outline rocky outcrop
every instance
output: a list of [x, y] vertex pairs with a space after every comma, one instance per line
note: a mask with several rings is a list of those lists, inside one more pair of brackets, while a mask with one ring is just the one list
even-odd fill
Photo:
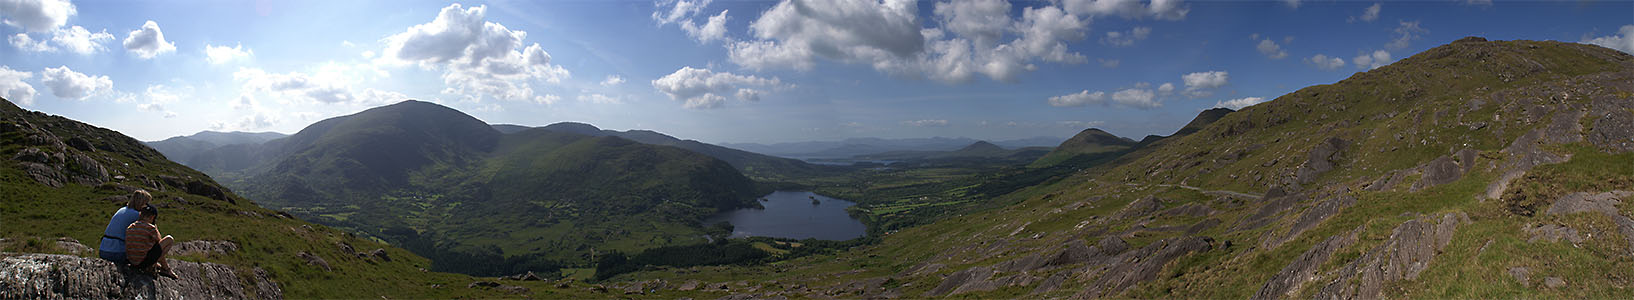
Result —
[[1205, 252], [1213, 249], [1214, 239], [1206, 237], [1188, 236], [1160, 240], [1139, 249], [1126, 252], [1111, 259], [1097, 269], [1099, 276], [1083, 291], [1073, 297], [1080, 299], [1098, 298], [1116, 295], [1141, 283], [1156, 279], [1158, 273], [1172, 261], [1195, 252]]
[[264, 269], [243, 270], [220, 264], [187, 262], [173, 259], [168, 260], [178, 278], [159, 277], [141, 272], [97, 258], [44, 254], [23, 254], [0, 259], [0, 299], [44, 299], [48, 298], [97, 299], [282, 299], [282, 293], [277, 283], [270, 281]]
[[1355, 204], [1357, 197], [1345, 191], [1318, 201], [1316, 205], [1305, 210], [1288, 228], [1285, 232], [1280, 230], [1269, 230], [1261, 241], [1260, 249], [1273, 249], [1318, 225], [1323, 221], [1339, 213], [1341, 209], [1347, 208]]
[[194, 240], [175, 244], [169, 252], [170, 255], [190, 255], [207, 256], [232, 253], [237, 252], [240, 248], [236, 243], [229, 241], [218, 241]]
[[1445, 247], [1450, 243], [1458, 225], [1469, 222], [1467, 215], [1460, 213], [1448, 213], [1438, 217], [1422, 217], [1410, 220], [1395, 228], [1389, 238], [1382, 244], [1368, 251], [1345, 266], [1333, 272], [1335, 278], [1316, 295], [1317, 299], [1376, 299], [1381, 297], [1384, 285], [1389, 282], [1414, 279], [1430, 265], [1432, 259]]
[[[1546, 212], [1550, 215], [1567, 215], [1585, 212], [1596, 212], [1601, 213], [1612, 219], [1617, 225], [1618, 230], [1630, 244], [1630, 249], [1634, 249], [1634, 219], [1620, 214], [1617, 207], [1621, 202], [1620, 198], [1634, 197], [1634, 191], [1615, 191], [1611, 192], [1596, 193], [1582, 192], [1569, 194], [1554, 202]], [[1576, 231], [1570, 233], [1575, 236]]]
[[305, 251], [300, 251], [302, 252], [297, 253], [297, 257], [302, 259], [306, 261], [308, 265], [309, 265], [323, 269], [325, 271], [332, 271], [330, 264], [322, 258], [310, 253]]
[[1322, 174], [1332, 170], [1336, 167], [1336, 163], [1341, 160], [1344, 149], [1348, 147], [1350, 143], [1343, 139], [1332, 137], [1318, 144], [1314, 147], [1308, 153], [1307, 161], [1299, 167], [1295, 174], [1295, 180], [1300, 184], [1304, 184], [1313, 182]]
[[1297, 291], [1305, 283], [1315, 279], [1318, 275], [1317, 268], [1328, 261], [1334, 252], [1355, 243], [1358, 236], [1363, 227], [1359, 227], [1347, 234], [1331, 236], [1325, 240], [1306, 251], [1287, 265], [1262, 286], [1262, 287], [1251, 299], [1276, 299], [1286, 297]]

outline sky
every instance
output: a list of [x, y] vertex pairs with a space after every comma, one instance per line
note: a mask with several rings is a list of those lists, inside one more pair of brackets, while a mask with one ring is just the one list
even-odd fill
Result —
[[1239, 108], [1267, 101], [1309, 85], [1327, 84], [1466, 36], [1589, 43], [1634, 53], [1634, 1], [1158, 1], [1080, 0], [1022, 1], [976, 0], [905, 1], [891, 0], [753, 1], [699, 0], [613, 1], [122, 1], [1, 0], [0, 95], [26, 109], [60, 115], [150, 141], [208, 130], [295, 133], [310, 123], [408, 99], [441, 103], [493, 124], [545, 125], [571, 120], [614, 130], [647, 129], [706, 142], [786, 142], [868, 137], [901, 138], [937, 136], [1000, 140], [1045, 136], [1066, 137], [1093, 126], [1129, 138], [1172, 133], [1202, 110], [1217, 107]]

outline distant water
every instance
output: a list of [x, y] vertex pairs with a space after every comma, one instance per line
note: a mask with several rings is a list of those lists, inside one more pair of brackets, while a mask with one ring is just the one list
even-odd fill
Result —
[[[756, 236], [799, 239], [812, 238], [824, 240], [846, 240], [863, 236], [866, 232], [866, 227], [859, 221], [850, 217], [844, 209], [857, 204], [844, 200], [827, 197], [804, 191], [777, 191], [762, 197], [769, 201], [760, 202], [765, 209], [746, 208], [717, 214], [707, 219], [706, 224], [712, 224], [723, 221], [731, 223], [735, 228], [731, 238]], [[820, 204], [812, 204], [812, 197], [816, 198]]]

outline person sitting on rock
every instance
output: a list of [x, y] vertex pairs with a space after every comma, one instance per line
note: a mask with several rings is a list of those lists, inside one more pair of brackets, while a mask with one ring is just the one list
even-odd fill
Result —
[[152, 267], [157, 274], [168, 277], [175, 278], [174, 274], [165, 260], [166, 254], [175, 240], [170, 236], [161, 234], [155, 224], [158, 211], [152, 205], [146, 205], [140, 211], [140, 218], [126, 229], [126, 251], [132, 268], [139, 269], [146, 269]]
[[145, 190], [137, 190], [130, 195], [126, 205], [117, 210], [110, 220], [99, 243], [99, 257], [121, 265], [128, 264], [125, 239], [128, 226], [137, 220], [140, 214], [138, 210], [147, 205], [152, 199], [151, 195]]

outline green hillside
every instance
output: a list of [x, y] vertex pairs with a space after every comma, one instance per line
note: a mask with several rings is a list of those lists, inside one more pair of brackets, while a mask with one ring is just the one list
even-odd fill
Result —
[[531, 128], [505, 135], [473, 117], [439, 105], [411, 100], [319, 122], [287, 138], [267, 142], [262, 150], [272, 158], [232, 183], [250, 197], [321, 224], [338, 227], [397, 244], [435, 260], [434, 269], [475, 274], [500, 275], [528, 271], [552, 271], [563, 265], [584, 265], [595, 251], [635, 251], [658, 246], [703, 243], [703, 218], [717, 211], [757, 206], [755, 184], [724, 162], [677, 148], [642, 144], [615, 137], [596, 137]]
[[1634, 209], [1624, 203], [1634, 196], [1634, 56], [1586, 44], [1466, 38], [1329, 85], [1312, 86], [1223, 116], [1189, 134], [1168, 138], [1124, 155], [1116, 162], [987, 200], [1018, 204], [894, 232], [877, 244], [842, 253], [756, 267], [721, 267], [698, 271], [662, 270], [632, 274], [624, 278], [708, 278], [719, 281], [746, 280], [809, 288], [782, 294], [811, 297], [1126, 298], [1622, 298], [1630, 294], [1634, 276]]
[[845, 170], [809, 164], [799, 160], [766, 155], [724, 147], [692, 140], [684, 140], [658, 132], [647, 130], [630, 130], [624, 131], [604, 130], [589, 124], [570, 122], [560, 122], [541, 127], [540, 129], [592, 136], [614, 136], [641, 143], [674, 147], [709, 156], [727, 162], [747, 176], [760, 181], [782, 182], [808, 177], [830, 175], [842, 172]]
[[[1096, 128], [1090, 128], [1084, 130], [1063, 142], [1050, 152], [1028, 166], [1035, 167], [1045, 167], [1057, 164], [1080, 155], [1089, 155], [1115, 152], [1130, 149], [1138, 142], [1111, 134]], [[1194, 122], [1203, 121], [1201, 117]]]
[[[124, 204], [123, 197], [135, 189], [151, 190], [163, 215], [158, 224], [164, 233], [176, 237], [180, 243], [231, 244], [230, 250], [184, 254], [172, 253], [171, 259], [222, 264], [240, 277], [238, 283], [202, 283], [224, 289], [230, 286], [254, 286], [260, 275], [276, 284], [280, 293], [269, 295], [245, 294], [252, 297], [327, 298], [407, 298], [492, 297], [517, 296], [502, 290], [465, 288], [469, 283], [485, 279], [458, 274], [425, 272], [432, 262], [413, 253], [261, 207], [225, 189], [204, 174], [168, 160], [139, 141], [116, 132], [56, 116], [22, 110], [8, 100], [0, 104], [0, 170], [0, 220], [0, 258], [26, 253], [59, 253], [95, 258], [95, 248], [110, 215]], [[581, 285], [568, 289], [556, 289], [547, 282], [506, 282], [532, 290], [524, 294], [536, 297], [589, 297], [594, 294]], [[59, 238], [72, 239], [91, 249], [81, 252], [62, 247]], [[301, 256], [303, 252], [323, 262], [317, 264]], [[180, 274], [187, 279], [196, 274]]]

